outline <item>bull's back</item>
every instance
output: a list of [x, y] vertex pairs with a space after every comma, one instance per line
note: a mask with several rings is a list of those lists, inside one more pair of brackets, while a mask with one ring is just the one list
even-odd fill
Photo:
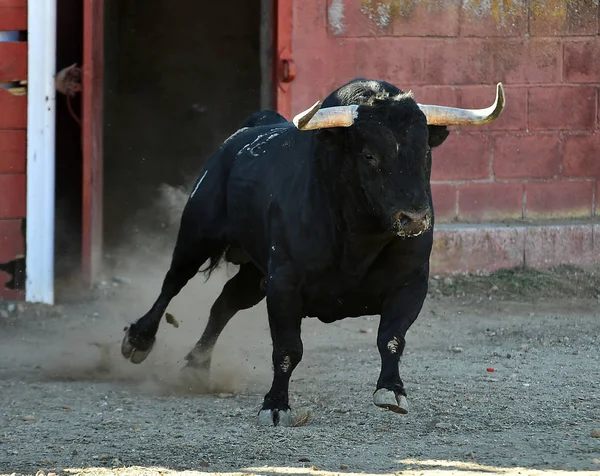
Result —
[[301, 133], [292, 125], [286, 123], [280, 125], [250, 129], [240, 137], [244, 144], [238, 151], [227, 182], [227, 208], [228, 224], [231, 240], [235, 240], [249, 252], [257, 261], [268, 261], [269, 247], [272, 241], [273, 221], [278, 222], [280, 226], [291, 232], [295, 231], [298, 227], [307, 185], [310, 179], [310, 169], [307, 163], [311, 147], [306, 142], [307, 137], [298, 137]]

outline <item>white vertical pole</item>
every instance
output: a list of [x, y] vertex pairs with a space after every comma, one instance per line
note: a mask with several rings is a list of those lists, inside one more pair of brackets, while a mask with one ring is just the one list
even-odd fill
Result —
[[56, 0], [28, 0], [28, 71], [27, 170], [26, 278], [26, 298], [28, 302], [54, 303], [54, 225], [55, 203], [55, 91], [54, 78], [56, 67]]

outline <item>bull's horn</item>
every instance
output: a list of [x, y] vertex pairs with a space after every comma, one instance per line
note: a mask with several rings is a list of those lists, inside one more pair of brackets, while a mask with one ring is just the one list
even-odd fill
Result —
[[332, 107], [321, 109], [322, 102], [319, 101], [310, 108], [298, 114], [293, 118], [293, 122], [298, 129], [303, 130], [311, 130], [327, 128], [344, 127], [348, 127], [353, 124], [357, 116], [358, 105]]
[[497, 83], [496, 99], [493, 105], [484, 109], [465, 109], [433, 105], [425, 105], [419, 104], [419, 107], [426, 117], [428, 125], [438, 125], [442, 126], [459, 125], [482, 125], [493, 121], [498, 118], [505, 106], [505, 97], [502, 83]]

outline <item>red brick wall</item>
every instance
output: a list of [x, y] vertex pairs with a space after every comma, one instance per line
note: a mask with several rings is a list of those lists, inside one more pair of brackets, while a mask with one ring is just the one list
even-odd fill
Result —
[[293, 53], [297, 66], [297, 76], [293, 84], [292, 111], [302, 110], [343, 82], [357, 76], [387, 80], [406, 90], [412, 89], [418, 101], [466, 107], [486, 107], [493, 101], [496, 81], [505, 84], [507, 106], [500, 119], [486, 127], [455, 129], [447, 141], [434, 152], [433, 191], [438, 221], [493, 221], [511, 219], [591, 217], [596, 214], [596, 197], [600, 192], [600, 140], [599, 121], [600, 52], [599, 0], [577, 0], [304, 0], [294, 3]]
[[[22, 221], [26, 215], [26, 153], [27, 95], [17, 94], [19, 89], [11, 91], [0, 87], [0, 265], [7, 265], [24, 256], [25, 250], [25, 241], [22, 232]], [[0, 83], [8, 84], [14, 81], [21, 81], [27, 79], [27, 42], [0, 42]], [[27, 30], [26, 0], [0, 0], [0, 31]], [[6, 289], [6, 283], [12, 279], [12, 275], [0, 270], [0, 299], [23, 299], [23, 290]]]

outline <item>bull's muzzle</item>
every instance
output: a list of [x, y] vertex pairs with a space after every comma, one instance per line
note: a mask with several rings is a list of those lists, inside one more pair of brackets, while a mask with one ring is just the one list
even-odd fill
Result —
[[432, 216], [431, 209], [428, 207], [418, 211], [400, 211], [395, 214], [393, 218], [393, 224], [394, 230], [399, 237], [407, 238], [419, 236], [427, 231], [431, 228], [432, 220]]

